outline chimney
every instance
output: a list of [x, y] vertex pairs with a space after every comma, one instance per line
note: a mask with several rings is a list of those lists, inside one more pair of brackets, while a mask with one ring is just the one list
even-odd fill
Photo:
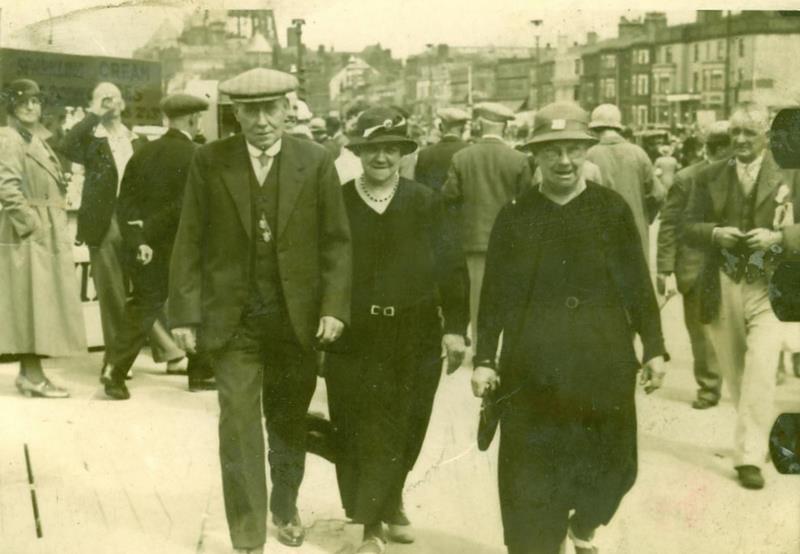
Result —
[[623, 16], [621, 16], [618, 25], [618, 37], [621, 39], [630, 39], [639, 36], [644, 26], [639, 20], [629, 20]]
[[589, 45], [593, 45], [597, 43], [598, 41], [598, 33], [593, 31], [587, 33], [586, 40], [586, 44]]

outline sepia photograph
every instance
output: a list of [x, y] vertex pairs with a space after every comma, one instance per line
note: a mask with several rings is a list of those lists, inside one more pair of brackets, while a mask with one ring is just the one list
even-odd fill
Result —
[[769, 2], [522, 0], [0, 0], [0, 554], [800, 554], [800, 8]]

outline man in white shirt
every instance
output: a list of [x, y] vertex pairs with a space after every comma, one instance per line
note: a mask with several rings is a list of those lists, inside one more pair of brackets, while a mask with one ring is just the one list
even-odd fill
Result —
[[[84, 166], [85, 175], [81, 197], [76, 239], [89, 247], [92, 276], [99, 304], [106, 355], [104, 366], [108, 363], [108, 346], [114, 343], [121, 330], [128, 289], [123, 264], [123, 242], [115, 212], [120, 186], [126, 165], [133, 154], [136, 136], [122, 122], [121, 116], [126, 106], [118, 86], [104, 81], [95, 87], [86, 117], [74, 126], [65, 136], [61, 145], [62, 153], [72, 161]], [[159, 322], [149, 336], [155, 361], [168, 361], [168, 372], [177, 371], [184, 356]]]

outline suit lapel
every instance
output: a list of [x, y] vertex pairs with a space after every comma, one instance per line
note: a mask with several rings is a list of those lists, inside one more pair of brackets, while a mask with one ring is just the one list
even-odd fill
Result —
[[237, 211], [248, 238], [251, 238], [252, 231], [250, 189], [249, 183], [252, 169], [244, 138], [240, 136], [239, 140], [231, 141], [231, 152], [226, 156], [222, 173], [222, 180], [233, 200]]
[[758, 175], [757, 182], [756, 211], [767, 199], [775, 196], [776, 190], [780, 183], [780, 171], [770, 153], [766, 152]]
[[281, 148], [280, 157], [278, 181], [279, 190], [278, 195], [278, 225], [277, 236], [281, 236], [295, 207], [298, 198], [304, 184], [304, 168], [301, 155], [296, 148], [298, 140], [284, 135]]
[[[731, 184], [738, 184], [735, 169], [735, 163], [726, 163], [716, 178], [709, 182], [709, 191], [712, 201], [714, 214], [723, 214], [727, 203]], [[733, 158], [729, 161], [733, 162]]]
[[33, 143], [29, 144], [27, 150], [27, 155], [46, 171], [60, 184], [62, 176], [59, 166], [59, 162], [56, 156], [45, 142], [41, 140], [41, 147]]

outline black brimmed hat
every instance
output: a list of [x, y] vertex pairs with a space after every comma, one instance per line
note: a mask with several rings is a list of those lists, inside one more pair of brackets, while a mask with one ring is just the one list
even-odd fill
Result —
[[8, 108], [12, 110], [14, 106], [31, 97], [37, 97], [41, 98], [42, 93], [38, 85], [35, 81], [28, 79], [17, 79], [8, 84], [3, 93], [3, 98]]
[[586, 111], [581, 108], [576, 104], [569, 102], [555, 102], [544, 107], [535, 114], [533, 132], [531, 140], [525, 144], [525, 149], [530, 149], [540, 144], [554, 141], [567, 140], [585, 141], [593, 143], [598, 140], [589, 130], [588, 125], [589, 117]]
[[395, 144], [399, 146], [404, 156], [413, 152], [417, 149], [417, 143], [407, 136], [407, 122], [405, 117], [396, 109], [381, 107], [374, 107], [366, 110], [359, 116], [354, 134], [347, 146], [351, 150], [357, 154], [360, 148], [374, 144]]

